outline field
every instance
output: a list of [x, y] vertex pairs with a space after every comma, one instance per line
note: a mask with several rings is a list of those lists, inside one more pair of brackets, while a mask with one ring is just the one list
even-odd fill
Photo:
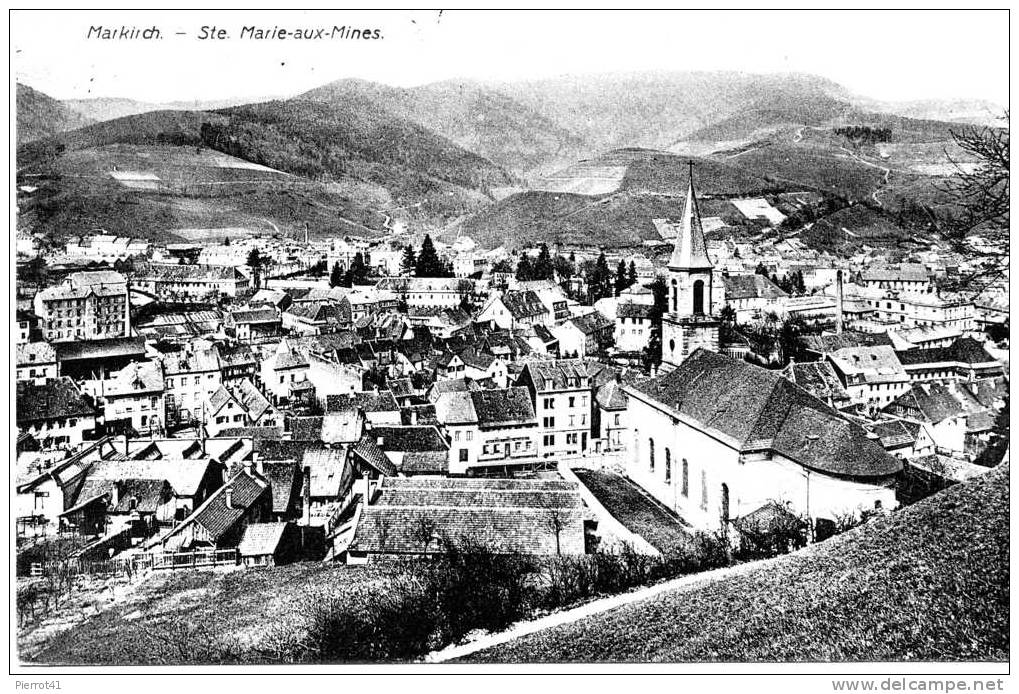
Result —
[[629, 530], [641, 536], [657, 549], [664, 553], [680, 550], [688, 546], [690, 539], [690, 533], [679, 519], [638, 489], [633, 483], [617, 474], [599, 471], [577, 470], [577, 476], [613, 517]]
[[1006, 661], [1009, 656], [1009, 469], [1007, 464], [980, 478], [951, 488], [935, 496], [801, 552], [764, 563], [748, 573], [666, 594], [566, 625], [549, 629], [471, 656], [477, 662], [894, 661]]

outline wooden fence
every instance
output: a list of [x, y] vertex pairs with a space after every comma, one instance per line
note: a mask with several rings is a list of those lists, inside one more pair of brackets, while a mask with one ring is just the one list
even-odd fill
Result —
[[151, 571], [193, 569], [238, 564], [238, 554], [236, 549], [203, 550], [161, 553], [143, 553], [122, 557], [116, 557], [106, 560], [89, 560], [78, 558], [32, 564], [32, 576], [59, 575], [109, 577], [125, 576], [129, 578], [147, 573]]

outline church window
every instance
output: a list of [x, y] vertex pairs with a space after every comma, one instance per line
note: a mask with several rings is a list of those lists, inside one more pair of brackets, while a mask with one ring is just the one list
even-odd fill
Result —
[[670, 352], [674, 352], [675, 350], [675, 340], [670, 338], [669, 345]]
[[694, 315], [702, 315], [705, 313], [704, 306], [704, 283], [701, 279], [694, 282], [693, 289], [693, 311]]
[[706, 471], [702, 469], [701, 474], [701, 510], [707, 510], [708, 506], [708, 489], [707, 484]]
[[677, 280], [673, 279], [672, 282], [672, 312], [678, 312], [678, 287]]
[[654, 472], [655, 462], [655, 455], [654, 442], [653, 438], [649, 438], [649, 451], [650, 471]]
[[671, 452], [669, 448], [665, 448], [665, 484], [671, 484]]
[[684, 497], [689, 497], [689, 467], [688, 462], [685, 458], [682, 460], [681, 481], [681, 492]]

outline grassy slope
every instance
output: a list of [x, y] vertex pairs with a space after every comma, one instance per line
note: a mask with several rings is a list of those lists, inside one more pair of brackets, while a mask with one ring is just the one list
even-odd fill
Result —
[[387, 580], [396, 569], [383, 567], [350, 567], [332, 564], [302, 563], [279, 568], [238, 570], [233, 572], [185, 571], [154, 575], [141, 584], [132, 598], [109, 609], [77, 626], [57, 635], [39, 649], [21, 655], [22, 659], [37, 663], [58, 664], [155, 664], [168, 659], [172, 662], [180, 656], [163, 650], [168, 646], [158, 635], [168, 633], [170, 625], [189, 624], [201, 628], [199, 641], [207, 644], [221, 637], [239, 645], [257, 643], [275, 628], [299, 628], [303, 611], [319, 592], [337, 595]]
[[612, 661], [621, 662], [766, 661], [1007, 660], [1009, 652], [1009, 473], [1007, 466], [974, 481], [954, 487], [920, 503], [796, 555], [777, 559], [747, 574], [655, 598], [526, 637], [472, 656], [483, 662]]

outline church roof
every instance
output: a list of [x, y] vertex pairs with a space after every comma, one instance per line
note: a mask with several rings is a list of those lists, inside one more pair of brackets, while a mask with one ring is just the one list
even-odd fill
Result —
[[676, 238], [676, 245], [668, 266], [672, 270], [711, 269], [713, 266], [707, 252], [707, 248], [693, 184], [691, 166], [691, 173], [685, 207], [679, 231]]

